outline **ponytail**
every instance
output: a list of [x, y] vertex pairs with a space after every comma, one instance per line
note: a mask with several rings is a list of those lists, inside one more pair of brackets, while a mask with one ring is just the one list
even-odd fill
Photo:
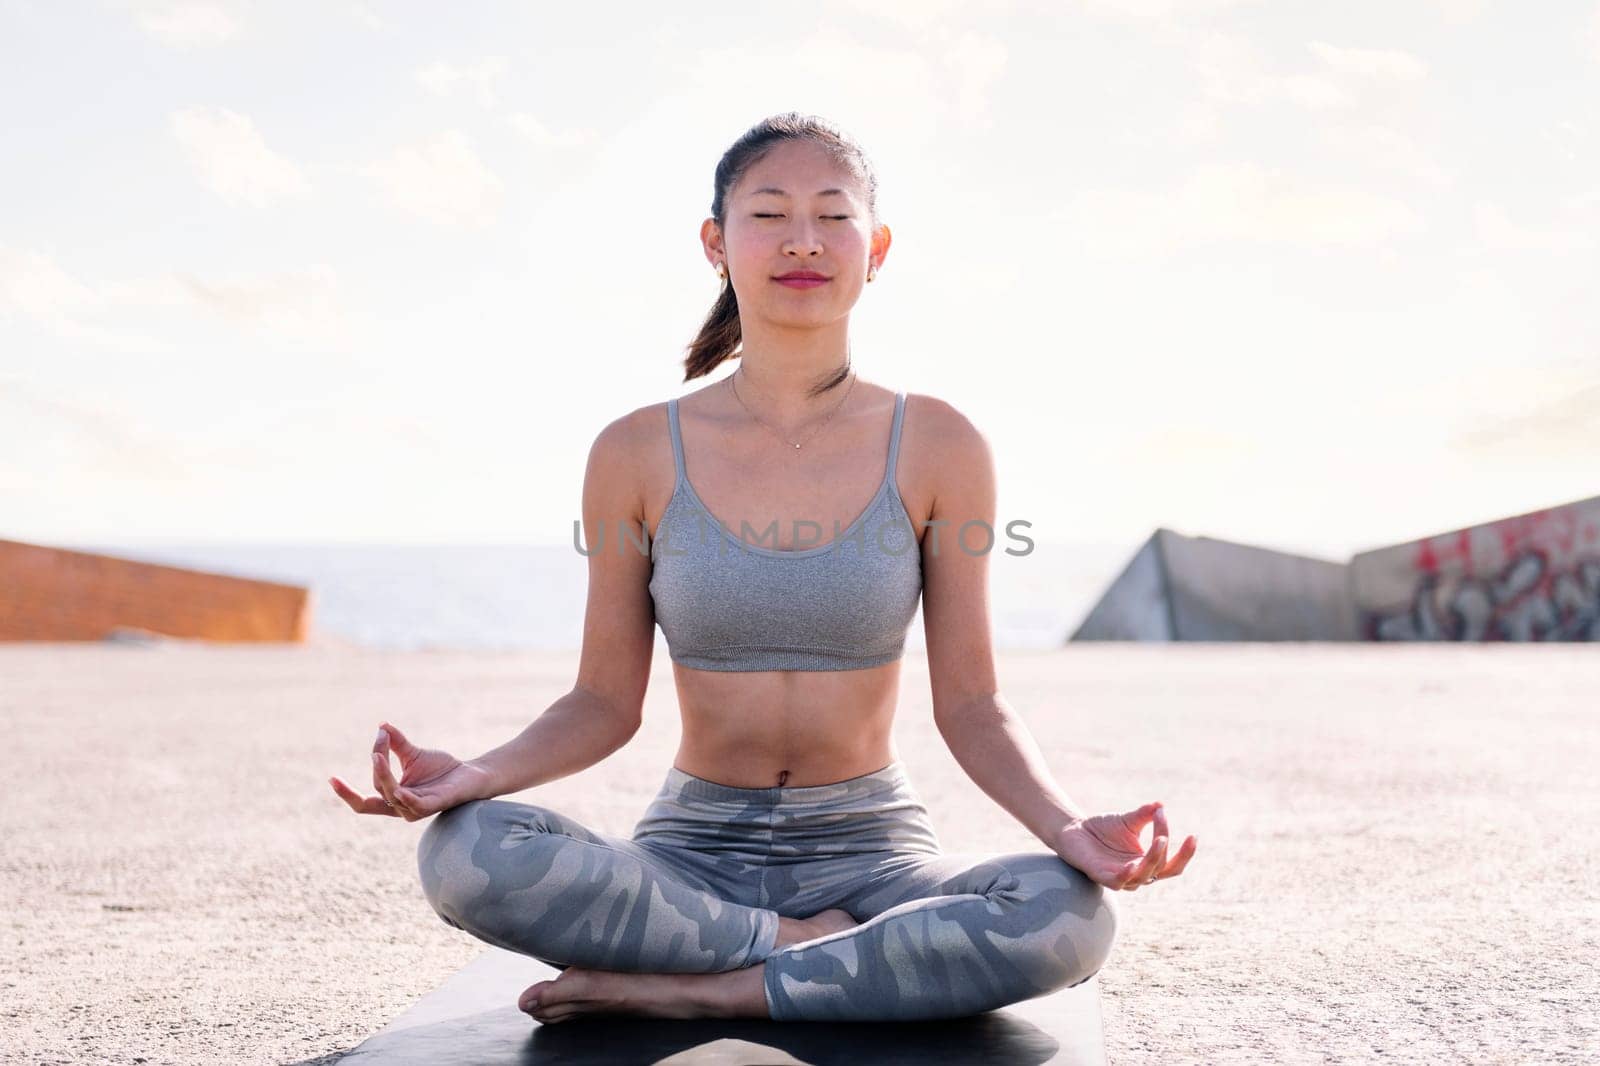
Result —
[[688, 348], [688, 355], [684, 362], [686, 381], [708, 374], [726, 360], [733, 356], [742, 339], [742, 334], [737, 301], [730, 277], [724, 279], [718, 298], [703, 322], [695, 339]]

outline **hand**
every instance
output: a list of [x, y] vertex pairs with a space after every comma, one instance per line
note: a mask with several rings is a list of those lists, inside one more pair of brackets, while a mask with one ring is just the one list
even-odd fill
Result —
[[[1164, 809], [1157, 801], [1123, 815], [1109, 814], [1089, 816], [1070, 823], [1059, 832], [1053, 843], [1053, 850], [1067, 862], [1101, 885], [1114, 889], [1134, 891], [1157, 880], [1177, 876], [1185, 869], [1197, 846], [1196, 837], [1189, 836], [1171, 860], [1167, 859], [1169, 832]], [[1140, 840], [1142, 827], [1154, 820], [1154, 836], [1150, 850], [1146, 852]]]
[[[385, 722], [379, 728], [372, 752], [374, 784], [380, 795], [365, 798], [336, 777], [328, 779], [334, 790], [356, 813], [396, 816], [414, 821], [471, 800], [492, 795], [487, 772], [474, 763], [461, 761], [441, 750], [420, 748], [413, 744], [394, 726]], [[389, 760], [391, 740], [402, 767], [402, 775], [398, 782], [393, 777]]]

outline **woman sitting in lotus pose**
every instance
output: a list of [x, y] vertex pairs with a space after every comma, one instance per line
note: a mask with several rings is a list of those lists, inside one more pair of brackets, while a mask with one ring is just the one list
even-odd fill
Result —
[[[997, 689], [987, 597], [988, 552], [969, 548], [975, 524], [992, 547], [997, 485], [987, 441], [951, 403], [860, 381], [850, 361], [849, 313], [888, 255], [890, 231], [876, 216], [876, 178], [860, 146], [827, 121], [790, 112], [753, 126], [720, 159], [702, 246], [724, 284], [684, 364], [690, 381], [737, 357], [736, 372], [682, 397], [630, 411], [603, 428], [589, 453], [582, 503], [590, 582], [577, 683], [515, 739], [469, 762], [416, 744], [385, 722], [373, 748], [374, 797], [332, 779], [334, 790], [358, 813], [432, 819], [417, 849], [423, 890], [442, 920], [483, 940], [542, 960], [564, 971], [523, 991], [518, 1006], [545, 1024], [590, 1012], [815, 1020], [911, 1020], [969, 1015], [1087, 981], [1109, 957], [1118, 921], [1108, 889], [1129, 891], [1181, 873], [1196, 851], [1192, 835], [1169, 855], [1169, 827], [1159, 802], [1122, 813], [1084, 814], [1053, 780], [1033, 739]], [[994, 855], [945, 853], [891, 740], [904, 639], [921, 599], [935, 723], [965, 773], [1046, 847]], [[640, 726], [657, 623], [667, 638], [682, 719], [682, 741], [659, 792], [628, 839], [597, 832], [554, 809], [495, 798], [582, 771], [623, 746]]]

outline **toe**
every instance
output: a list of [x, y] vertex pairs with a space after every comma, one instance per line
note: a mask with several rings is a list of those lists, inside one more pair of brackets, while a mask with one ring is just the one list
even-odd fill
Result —
[[547, 998], [544, 993], [550, 982], [539, 982], [526, 989], [519, 998], [518, 1005], [520, 1010], [530, 1013], [537, 1009], [540, 1003]]

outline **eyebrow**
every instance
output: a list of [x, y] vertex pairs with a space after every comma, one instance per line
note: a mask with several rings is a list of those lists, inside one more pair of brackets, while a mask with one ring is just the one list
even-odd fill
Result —
[[[789, 195], [786, 191], [776, 187], [767, 186], [753, 190], [749, 195], [753, 196], [764, 194], [770, 194], [787, 197]], [[845, 195], [845, 190], [838, 188], [829, 188], [820, 191], [817, 195], [821, 196], [838, 195]]]

